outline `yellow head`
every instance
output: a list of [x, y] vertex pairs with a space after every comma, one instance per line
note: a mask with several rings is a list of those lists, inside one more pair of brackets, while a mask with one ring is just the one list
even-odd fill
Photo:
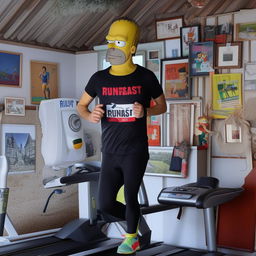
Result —
[[125, 66], [130, 66], [132, 62], [132, 57], [135, 53], [139, 39], [139, 28], [137, 24], [133, 21], [125, 18], [120, 18], [112, 23], [109, 30], [108, 34], [106, 38], [108, 42], [107, 61], [109, 61], [112, 66], [117, 66], [121, 65], [124, 69], [128, 68]]

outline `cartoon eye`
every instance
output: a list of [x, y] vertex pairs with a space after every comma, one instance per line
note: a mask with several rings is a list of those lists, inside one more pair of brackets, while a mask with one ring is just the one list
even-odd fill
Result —
[[112, 40], [107, 40], [108, 44], [112, 44], [116, 42]]
[[126, 43], [125, 41], [115, 41], [115, 45], [119, 47], [124, 47]]

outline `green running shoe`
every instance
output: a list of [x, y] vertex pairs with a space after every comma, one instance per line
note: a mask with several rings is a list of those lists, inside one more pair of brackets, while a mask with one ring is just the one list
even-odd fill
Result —
[[140, 246], [138, 236], [133, 237], [135, 236], [130, 237], [128, 233], [128, 237], [126, 234], [126, 237], [123, 242], [119, 245], [117, 252], [119, 254], [132, 254], [136, 252], [136, 251], [140, 249]]

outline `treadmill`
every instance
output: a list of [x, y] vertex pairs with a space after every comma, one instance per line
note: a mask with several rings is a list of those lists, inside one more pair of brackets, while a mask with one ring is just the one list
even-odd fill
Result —
[[[11, 243], [6, 245], [0, 246], [0, 255], [9, 256], [9, 255], [24, 256], [44, 256], [58, 255], [62, 256], [69, 255], [92, 255], [96, 256], [105, 255], [115, 255], [118, 245], [121, 243], [122, 239], [110, 239], [101, 231], [103, 226], [104, 225], [108, 224], [99, 217], [94, 201], [97, 195], [97, 189], [100, 170], [101, 166], [100, 162], [86, 162], [84, 163], [74, 164], [78, 171], [71, 175], [59, 178], [58, 179], [57, 183], [68, 185], [85, 182], [89, 182], [89, 190], [90, 214], [89, 219], [77, 219], [67, 224], [55, 234], [46, 236], [41, 236], [37, 238], [29, 239]], [[154, 251], [157, 247], [157, 253], [161, 252], [167, 248], [169, 250], [174, 247], [165, 245], [164, 245], [161, 251], [160, 248], [163, 244], [160, 242], [150, 244], [151, 240], [151, 231], [145, 220], [142, 216], [139, 227], [140, 241], [142, 248], [150, 248]], [[148, 206], [148, 200], [143, 182], [142, 184], [139, 193], [142, 215], [172, 209], [178, 206], [166, 205], [158, 205]], [[126, 221], [119, 222], [120, 224], [125, 230], [126, 226]], [[50, 181], [55, 185], [57, 181]]]
[[[203, 255], [207, 256], [218, 255], [224, 255], [216, 252], [215, 229], [214, 207], [226, 202], [239, 195], [244, 190], [241, 188], [218, 188], [218, 180], [210, 177], [202, 177], [195, 183], [188, 184], [180, 187], [174, 187], [164, 188], [160, 193], [158, 197], [159, 205], [148, 206], [148, 202], [144, 185], [141, 186], [139, 195], [142, 206], [141, 209], [142, 215], [168, 210], [183, 206], [202, 208], [204, 211], [207, 238], [208, 252], [196, 251], [192, 251], [185, 248], [178, 248], [175, 246], [164, 244], [160, 242], [151, 243], [151, 231], [143, 217], [139, 228], [140, 240], [142, 249], [135, 254], [138, 256], [152, 256], [156, 255], [161, 256], [175, 255], [180, 256], [196, 256]], [[57, 255], [62, 256], [69, 255], [80, 256], [84, 255], [105, 256], [112, 256], [116, 255], [117, 246], [121, 243], [121, 239], [111, 239], [105, 236], [101, 231], [102, 226], [107, 223], [100, 220], [96, 209], [92, 207], [90, 219], [79, 219], [67, 224], [58, 232], [52, 236], [37, 238], [30, 240], [13, 243], [6, 245], [0, 247], [0, 255], [9, 256], [9, 255], [24, 256], [46, 256]], [[69, 176], [62, 177], [59, 181], [63, 184], [73, 184], [83, 182], [89, 182], [90, 186], [89, 195], [90, 198], [95, 198], [95, 196], [100, 169], [100, 163], [92, 163], [88, 162], [78, 165], [79, 171]], [[118, 223], [125, 228], [125, 222]]]

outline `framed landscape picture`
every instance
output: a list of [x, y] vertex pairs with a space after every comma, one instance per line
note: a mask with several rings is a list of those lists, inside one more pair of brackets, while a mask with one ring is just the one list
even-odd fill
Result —
[[201, 42], [191, 43], [189, 46], [189, 64], [190, 76], [200, 76], [209, 75], [209, 72], [212, 72], [214, 67], [214, 42], [210, 41], [206, 42]]
[[21, 87], [22, 83], [22, 54], [20, 53], [10, 52], [4, 51], [0, 51], [0, 86], [7, 86], [15, 88]]
[[171, 99], [175, 100], [180, 99], [190, 99], [191, 95], [190, 80], [188, 76], [188, 59], [186, 58], [178, 58], [176, 59], [165, 59], [161, 60], [161, 81], [165, 95], [166, 99]]
[[164, 176], [176, 177], [180, 178], [184, 178], [182, 172], [176, 171], [170, 171], [170, 165], [173, 149], [173, 147], [157, 147], [151, 148], [150, 146], [149, 151], [149, 153], [150, 157], [147, 165], [145, 174], [147, 175]]
[[189, 56], [189, 44], [195, 42], [199, 42], [200, 40], [200, 26], [196, 25], [198, 26], [193, 26], [181, 27], [180, 32], [181, 51], [181, 53], [182, 57], [186, 57]]
[[5, 115], [25, 116], [25, 98], [9, 97], [5, 97]]
[[252, 23], [240, 23], [236, 24], [236, 41], [243, 41], [252, 40], [256, 40], [256, 22]]
[[212, 106], [213, 118], [226, 118], [229, 114], [233, 113], [236, 109], [241, 109], [242, 107], [242, 74], [238, 73], [236, 74], [214, 74], [213, 76], [212, 89], [213, 90], [212, 97]]
[[157, 20], [156, 23], [156, 36], [157, 40], [172, 39], [181, 37], [180, 36], [180, 29], [183, 25], [183, 18], [181, 15], [180, 17], [176, 17], [172, 18]]
[[242, 42], [234, 42], [236, 43], [224, 44], [217, 44], [216, 47], [216, 64], [215, 68], [221, 69], [222, 68], [228, 69], [235, 68], [241, 68], [242, 66]]

